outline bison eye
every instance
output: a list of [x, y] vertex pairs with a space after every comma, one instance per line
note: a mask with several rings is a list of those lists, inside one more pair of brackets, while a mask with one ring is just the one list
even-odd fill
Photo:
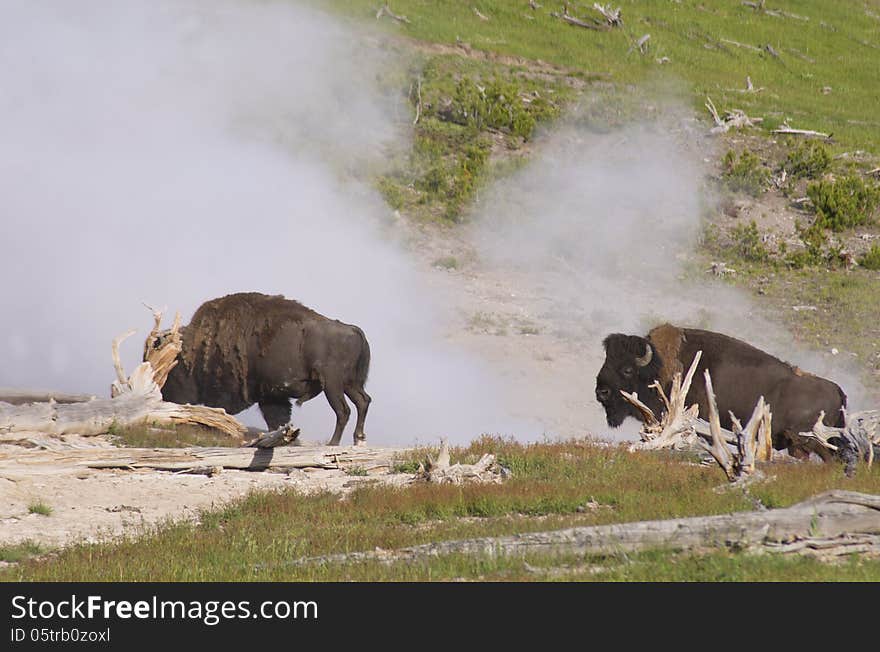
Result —
[[634, 369], [631, 367], [626, 367], [622, 369], [622, 374], [626, 377], [632, 377], [634, 373]]

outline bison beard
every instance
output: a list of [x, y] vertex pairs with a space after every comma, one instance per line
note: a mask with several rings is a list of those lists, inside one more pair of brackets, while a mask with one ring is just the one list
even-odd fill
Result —
[[[797, 433], [810, 431], [822, 411], [826, 413], [827, 425], [842, 426], [846, 396], [838, 385], [828, 380], [811, 375], [744, 342], [719, 333], [664, 324], [650, 331], [646, 337], [620, 334], [609, 335], [605, 340], [606, 359], [597, 377], [596, 398], [604, 407], [609, 427], [619, 427], [628, 415], [641, 419], [641, 414], [621, 396], [620, 391], [634, 392], [656, 414], [661, 414], [663, 406], [656, 392], [649, 386], [658, 379], [668, 393], [672, 375], [690, 365], [697, 351], [704, 351], [697, 371], [700, 375], [707, 368], [715, 382], [722, 427], [731, 428], [730, 412], [743, 420], [749, 417], [760, 396], [764, 396], [773, 413], [772, 434], [774, 449], [788, 449], [790, 453], [799, 457], [814, 451], [826, 460], [831, 456], [826, 448], [799, 440]], [[701, 418], [708, 417], [708, 402], [704, 387], [695, 382], [688, 393], [687, 404], [698, 404]]]
[[182, 351], [162, 390], [163, 399], [177, 403], [191, 403], [223, 408], [234, 415], [257, 402], [269, 429], [274, 430], [291, 420], [290, 398], [296, 399], [299, 405], [323, 392], [336, 415], [336, 426], [329, 445], [338, 445], [350, 415], [346, 395], [355, 405], [358, 414], [353, 438], [356, 444], [365, 440], [364, 423], [371, 399], [364, 389], [370, 365], [370, 349], [363, 332], [358, 327], [329, 319], [293, 300], [256, 293], [239, 293], [208, 301], [198, 308], [189, 324], [182, 329]]

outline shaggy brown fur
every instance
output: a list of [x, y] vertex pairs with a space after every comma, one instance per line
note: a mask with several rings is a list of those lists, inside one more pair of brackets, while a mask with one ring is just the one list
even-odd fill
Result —
[[668, 386], [671, 382], [675, 373], [683, 373], [683, 363], [678, 359], [682, 346], [686, 341], [686, 336], [682, 329], [667, 323], [656, 327], [648, 333], [648, 338], [655, 351], [659, 355], [663, 362], [660, 372], [660, 380], [664, 387]]
[[179, 403], [199, 403], [237, 413], [257, 402], [270, 431], [290, 421], [292, 398], [301, 404], [323, 392], [338, 418], [330, 443], [337, 446], [350, 413], [345, 397], [353, 401], [359, 413], [354, 435], [356, 442], [364, 439], [363, 427], [370, 399], [364, 388], [369, 371], [370, 351], [364, 334], [358, 327], [325, 317], [293, 300], [255, 293], [239, 293], [208, 301], [198, 308], [189, 324], [182, 329], [182, 351], [162, 390], [164, 399]]

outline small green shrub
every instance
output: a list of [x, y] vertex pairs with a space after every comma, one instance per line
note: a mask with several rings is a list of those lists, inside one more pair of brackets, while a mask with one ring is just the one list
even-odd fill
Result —
[[814, 179], [818, 178], [830, 168], [831, 162], [831, 157], [824, 145], [815, 141], [799, 143], [795, 148], [789, 151], [785, 160], [783, 166], [790, 176], [794, 178], [805, 178]]
[[402, 209], [404, 203], [404, 194], [398, 182], [391, 178], [387, 177], [382, 177], [377, 184], [380, 192], [390, 207], [396, 210]]
[[473, 128], [479, 131], [491, 128], [501, 130], [526, 139], [530, 138], [538, 121], [554, 117], [558, 112], [557, 107], [539, 96], [530, 97], [527, 104], [521, 96], [521, 89], [515, 84], [508, 81], [494, 80], [483, 87], [469, 77], [464, 77], [458, 81], [452, 99], [452, 103], [441, 113], [450, 121]]
[[21, 543], [0, 546], [0, 560], [9, 563], [18, 563], [45, 552], [45, 549], [40, 545], [31, 541], [26, 541]]
[[815, 266], [824, 263], [828, 257], [825, 252], [828, 242], [828, 238], [823, 228], [815, 222], [808, 227], [803, 227], [800, 223], [796, 224], [796, 231], [806, 249], [788, 253], [785, 257], [786, 263], [791, 267], [797, 269]]
[[849, 175], [830, 181], [824, 180], [810, 184], [807, 188], [807, 194], [813, 204], [817, 215], [816, 225], [837, 232], [857, 226], [866, 224], [872, 221], [872, 214], [880, 203], [880, 189], [875, 185], [866, 184], [863, 179], [855, 175]]
[[368, 475], [368, 471], [364, 467], [360, 466], [352, 466], [345, 471], [346, 475], [353, 476], [363, 477]]
[[738, 158], [735, 151], [731, 150], [724, 156], [722, 177], [726, 185], [734, 192], [745, 192], [753, 196], [759, 196], [766, 188], [770, 181], [770, 171], [762, 165], [761, 161], [757, 156], [746, 150]]
[[418, 460], [411, 460], [407, 461], [403, 461], [395, 463], [392, 468], [392, 473], [399, 473], [414, 474], [419, 471], [421, 464]]
[[755, 262], [766, 262], [771, 254], [763, 241], [756, 223], [753, 219], [749, 225], [738, 225], [731, 230], [731, 237], [733, 241], [733, 248], [738, 255], [745, 260]]
[[874, 244], [867, 253], [864, 254], [859, 260], [859, 264], [866, 269], [871, 270], [880, 270], [880, 245]]
[[53, 511], [52, 507], [42, 502], [36, 502], [28, 505], [28, 512], [34, 514], [39, 514], [45, 516], [50, 516]]

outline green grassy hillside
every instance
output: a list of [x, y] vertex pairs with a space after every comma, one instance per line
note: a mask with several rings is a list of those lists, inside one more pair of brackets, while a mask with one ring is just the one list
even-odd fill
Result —
[[[832, 3], [819, 0], [768, 1], [763, 11], [746, 6], [738, 0], [633, 0], [609, 3], [622, 9], [623, 25], [603, 32], [574, 27], [551, 15], [561, 11], [562, 2], [543, 2], [538, 10], [530, 8], [528, 0], [395, 0], [389, 4], [394, 13], [408, 18], [406, 25], [385, 17], [375, 20], [378, 3], [371, 0], [332, 0], [331, 4], [348, 15], [374, 21], [381, 29], [430, 42], [450, 44], [465, 42], [473, 48], [548, 62], [587, 73], [607, 73], [613, 82], [621, 84], [668, 81], [682, 88], [696, 110], [701, 110], [707, 94], [720, 110], [739, 107], [751, 116], [764, 117], [763, 129], [773, 129], [788, 118], [790, 126], [831, 133], [849, 147], [880, 151], [880, 118], [877, 113], [880, 85], [880, 3], [875, 0], [840, 0]], [[589, 2], [568, 3], [570, 14], [583, 19], [602, 18]], [[634, 45], [645, 34], [650, 35], [644, 55]], [[761, 93], [743, 93], [748, 75]]]

